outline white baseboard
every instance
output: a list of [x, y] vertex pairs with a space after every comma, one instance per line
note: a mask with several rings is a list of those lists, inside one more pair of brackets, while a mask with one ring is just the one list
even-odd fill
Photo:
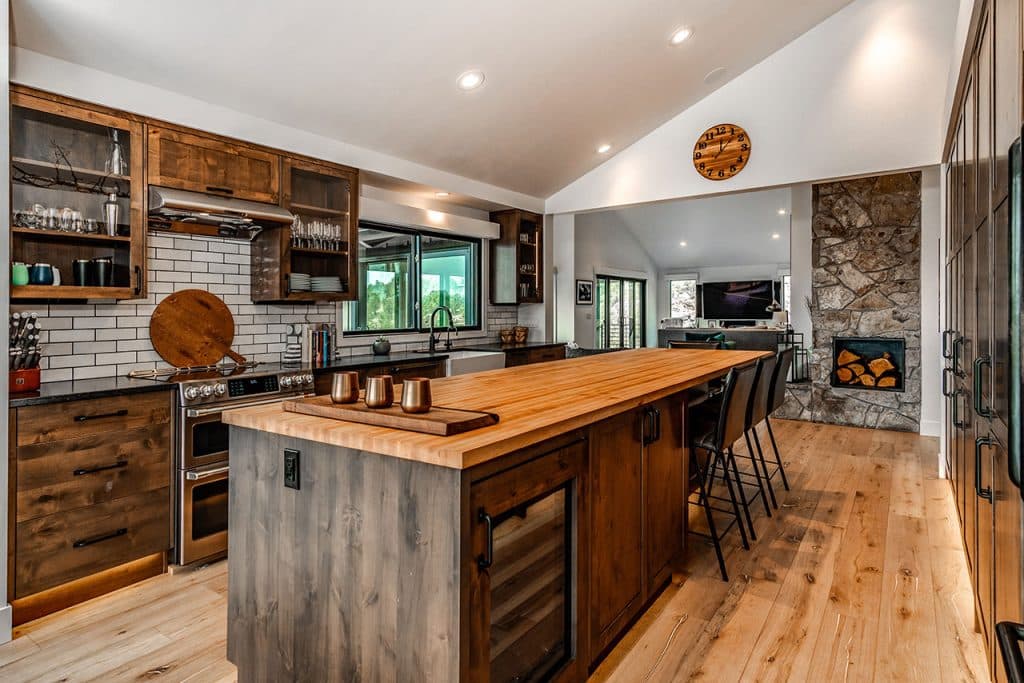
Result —
[[941, 422], [937, 420], [920, 420], [919, 433], [923, 436], [928, 436], [939, 437], [942, 433], [941, 426], [942, 428]]
[[11, 605], [5, 604], [0, 609], [0, 646], [12, 640], [13, 622], [13, 611]]

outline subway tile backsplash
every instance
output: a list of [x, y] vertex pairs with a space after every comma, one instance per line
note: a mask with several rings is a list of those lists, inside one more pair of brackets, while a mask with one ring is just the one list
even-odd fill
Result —
[[[149, 320], [156, 306], [169, 294], [180, 290], [194, 288], [207, 290], [223, 299], [233, 314], [235, 325], [234, 350], [251, 360], [278, 363], [285, 344], [288, 323], [336, 322], [335, 304], [281, 305], [253, 304], [250, 297], [249, 242], [219, 238], [151, 233], [148, 237], [149, 297], [135, 301], [80, 304], [13, 304], [10, 311], [37, 311], [43, 324], [42, 342], [45, 346], [41, 365], [43, 382], [122, 376], [135, 369], [149, 369], [167, 365], [153, 349], [149, 336]], [[516, 307], [484, 307], [485, 330], [476, 336], [497, 337], [499, 328], [516, 325]], [[367, 339], [366, 346], [339, 348], [340, 355], [367, 353], [371, 340]], [[423, 342], [393, 343], [394, 351], [423, 347]]]

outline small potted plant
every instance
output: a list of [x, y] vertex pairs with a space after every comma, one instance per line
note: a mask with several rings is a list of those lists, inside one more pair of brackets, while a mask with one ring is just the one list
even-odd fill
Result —
[[388, 355], [391, 350], [391, 344], [387, 336], [379, 336], [374, 340], [372, 347], [373, 353], [376, 355]]

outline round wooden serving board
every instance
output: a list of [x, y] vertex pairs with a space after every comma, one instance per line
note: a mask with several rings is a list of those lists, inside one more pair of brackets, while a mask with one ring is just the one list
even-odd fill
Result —
[[234, 334], [234, 322], [232, 314], [224, 302], [216, 296], [203, 290], [189, 289], [171, 294], [158, 305], [151, 318], [150, 325], [150, 336], [154, 348], [165, 361], [176, 367], [196, 367], [216, 364], [226, 355], [238, 363], [245, 363], [245, 358], [231, 350]]

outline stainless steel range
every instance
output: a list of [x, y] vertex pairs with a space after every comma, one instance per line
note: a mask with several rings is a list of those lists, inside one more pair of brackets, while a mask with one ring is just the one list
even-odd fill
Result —
[[308, 371], [271, 364], [248, 365], [222, 365], [180, 370], [173, 369], [136, 372], [131, 376], [178, 384], [178, 406], [175, 457], [177, 491], [176, 506], [175, 562], [182, 564], [214, 559], [227, 552], [228, 506], [229, 427], [221, 422], [221, 414], [226, 410], [280, 402], [289, 398], [313, 394], [313, 375]]

